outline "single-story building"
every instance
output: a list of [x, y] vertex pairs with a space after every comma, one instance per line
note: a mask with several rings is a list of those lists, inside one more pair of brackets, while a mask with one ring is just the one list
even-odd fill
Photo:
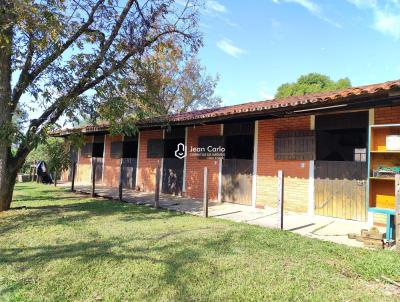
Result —
[[[137, 124], [139, 131], [135, 137], [109, 135], [107, 124], [87, 126], [77, 129], [85, 135], [85, 146], [78, 151], [75, 183], [91, 183], [92, 159], [96, 159], [96, 182], [107, 186], [118, 187], [121, 172], [124, 187], [147, 192], [155, 191], [155, 175], [157, 166], [161, 168], [161, 191], [170, 194], [181, 194], [188, 197], [201, 198], [203, 193], [203, 167], [208, 167], [210, 200], [239, 203], [255, 207], [277, 206], [277, 171], [282, 170], [285, 178], [284, 189], [285, 210], [370, 222], [380, 226], [386, 225], [386, 210], [392, 211], [394, 206], [394, 177], [386, 177], [379, 174], [380, 167], [389, 164], [400, 167], [400, 152], [386, 152], [385, 136], [400, 134], [400, 80], [335, 91], [208, 109], [173, 115], [168, 118], [145, 120]], [[58, 136], [68, 136], [73, 129], [59, 131]], [[176, 156], [176, 151], [182, 151], [182, 143], [186, 157]], [[377, 129], [375, 138], [370, 137], [369, 129]], [[71, 173], [65, 173], [64, 180], [71, 179]]]

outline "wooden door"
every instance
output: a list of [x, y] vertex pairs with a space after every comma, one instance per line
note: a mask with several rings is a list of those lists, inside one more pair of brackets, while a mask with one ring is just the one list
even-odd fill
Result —
[[315, 185], [314, 189], [315, 201], [315, 214], [320, 215], [362, 221], [366, 221], [366, 194], [367, 172], [367, 162], [343, 161], [315, 161]]
[[221, 192], [222, 197], [222, 201], [229, 202], [237, 203], [247, 205], [251, 205], [252, 197], [252, 182], [253, 164], [253, 160], [241, 159], [222, 159], [222, 188]]
[[93, 164], [95, 168], [95, 181], [96, 183], [100, 183], [102, 182], [103, 170], [103, 158], [101, 157], [93, 157]]
[[122, 176], [122, 187], [128, 189], [135, 189], [136, 175], [137, 159], [135, 158], [123, 158], [122, 161], [122, 172], [121, 170]]
[[162, 185], [162, 193], [173, 194], [178, 195], [182, 193], [183, 180], [183, 176], [184, 160], [176, 158], [164, 158], [163, 162]]

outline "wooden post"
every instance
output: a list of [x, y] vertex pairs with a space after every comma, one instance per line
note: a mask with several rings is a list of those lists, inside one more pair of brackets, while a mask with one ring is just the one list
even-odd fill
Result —
[[154, 208], [158, 209], [159, 207], [159, 203], [160, 185], [160, 167], [159, 165], [156, 169], [155, 182], [155, 195], [154, 204]]
[[36, 181], [37, 183], [37, 174], [36, 163], [35, 166], [33, 169], [33, 181], [35, 182]]
[[92, 157], [92, 184], [91, 197], [95, 197], [95, 190], [96, 174], [96, 169], [97, 159]]
[[395, 199], [396, 205], [395, 222], [395, 226], [394, 235], [396, 242], [396, 247], [397, 251], [400, 251], [400, 174], [396, 174], [395, 177]]
[[283, 198], [284, 190], [284, 177], [283, 172], [284, 171], [280, 170], [278, 172], [278, 193], [277, 212], [278, 214], [277, 227], [283, 230], [283, 223], [284, 205], [284, 196]]
[[206, 167], [204, 167], [204, 176], [203, 187], [204, 185], [203, 194], [203, 214], [206, 219], [208, 216], [208, 168]]
[[76, 162], [73, 162], [72, 165], [72, 175], [71, 188], [71, 192], [72, 192], [76, 191], [74, 190], [75, 180], [76, 166]]
[[38, 174], [38, 170], [36, 166], [35, 170], [36, 178], [36, 182], [39, 183], [40, 182], [40, 178]]
[[119, 186], [119, 201], [122, 201], [123, 195], [123, 188], [122, 184], [123, 176], [123, 161], [121, 158], [120, 165], [120, 169]]

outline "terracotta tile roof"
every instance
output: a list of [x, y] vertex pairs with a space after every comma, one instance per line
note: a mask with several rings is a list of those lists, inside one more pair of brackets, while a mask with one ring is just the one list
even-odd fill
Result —
[[[365, 96], [365, 97], [391, 90], [400, 89], [400, 80], [387, 82], [350, 88], [336, 91], [315, 93], [302, 96], [295, 96], [277, 99], [246, 103], [242, 104], [210, 109], [199, 110], [186, 113], [171, 115], [168, 119], [169, 122], [179, 122], [214, 118], [222, 116], [232, 116], [238, 114], [256, 112], [262, 113], [282, 108], [282, 109], [287, 108], [288, 110], [294, 107], [302, 105], [324, 103], [333, 103], [358, 98]], [[157, 119], [151, 119], [141, 122], [144, 124], [157, 122]]]
[[[277, 99], [246, 103], [242, 104], [209, 109], [205, 109], [184, 113], [171, 115], [167, 117], [162, 117], [147, 119], [140, 122], [136, 125], [144, 127], [156, 126], [165, 122], [176, 123], [183, 123], [193, 121], [200, 121], [205, 119], [209, 119], [232, 116], [248, 113], [248, 114], [265, 113], [281, 110], [286, 110], [288, 112], [302, 106], [307, 105], [318, 107], [318, 103], [324, 106], [334, 105], [339, 102], [344, 101], [355, 103], [360, 99], [384, 93], [395, 90], [400, 90], [400, 80], [381, 83], [350, 88], [336, 91], [315, 93], [302, 96], [296, 96]], [[90, 125], [73, 129], [65, 129], [54, 133], [60, 133], [60, 135], [66, 135], [75, 131], [81, 131], [85, 133], [104, 131], [108, 129], [107, 121], [97, 125]]]
[[94, 133], [99, 132], [108, 131], [109, 127], [109, 123], [107, 122], [102, 122], [95, 125], [90, 125], [80, 126], [72, 128], [67, 128], [56, 130], [51, 132], [50, 136], [67, 136], [72, 134], [81, 132], [82, 133]]

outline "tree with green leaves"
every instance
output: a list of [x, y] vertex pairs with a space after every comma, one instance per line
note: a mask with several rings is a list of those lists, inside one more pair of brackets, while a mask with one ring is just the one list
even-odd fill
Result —
[[198, 59], [195, 55], [188, 55], [182, 50], [181, 46], [171, 39], [163, 45], [159, 45], [154, 53], [148, 55], [139, 68], [140, 79], [139, 85], [141, 93], [137, 93], [144, 103], [152, 102], [152, 105], [156, 108], [159, 114], [166, 114], [181, 113], [202, 108], [212, 108], [221, 105], [221, 99], [213, 95], [218, 81], [218, 75], [214, 78], [205, 73], [205, 69], [200, 63]]
[[[172, 0], [150, 0], [146, 1], [130, 0], [45, 0], [41, 1], [21, 0], [0, 0], [0, 206], [0, 212], [10, 208], [17, 172], [23, 165], [28, 155], [60, 121], [75, 121], [82, 112], [90, 114], [97, 105], [95, 96], [97, 87], [106, 85], [115, 85], [120, 78], [132, 73], [137, 76], [136, 67], [143, 59], [144, 54], [149, 53], [158, 45], [173, 37], [181, 47], [195, 52], [202, 44], [201, 36], [198, 31], [198, 6], [196, 1], [189, 1], [185, 4], [176, 3]], [[14, 122], [17, 108], [23, 108], [36, 118], [28, 119], [22, 126]], [[16, 149], [15, 155], [11, 150], [15, 145]]]
[[340, 79], [337, 81], [332, 80], [327, 76], [322, 74], [316, 73], [308, 73], [310, 74], [303, 75], [298, 78], [296, 82], [292, 83], [285, 83], [279, 86], [275, 95], [275, 98], [280, 98], [292, 96], [300, 96], [312, 93], [328, 91], [333, 91], [347, 88], [351, 87], [351, 81], [347, 78]]
[[45, 142], [41, 143], [31, 152], [27, 158], [27, 162], [33, 162], [42, 160], [46, 162], [49, 172], [53, 175], [53, 179], [55, 186], [57, 182], [57, 178], [61, 175], [62, 171], [66, 170], [70, 166], [71, 162], [70, 157], [70, 146], [69, 141], [64, 141], [63, 139], [51, 137], [46, 140]]
[[221, 99], [214, 94], [218, 81], [218, 75], [214, 77], [208, 75], [205, 69], [200, 63], [196, 54], [186, 52], [178, 42], [172, 38], [157, 45], [150, 53], [146, 53], [143, 60], [137, 63], [134, 73], [118, 80], [115, 86], [106, 85], [98, 87], [96, 96], [99, 100], [99, 119], [110, 121], [110, 132], [117, 133], [122, 131], [129, 132], [137, 120], [145, 118], [158, 117], [166, 117], [170, 114], [179, 113], [205, 108], [213, 108], [221, 105]]

